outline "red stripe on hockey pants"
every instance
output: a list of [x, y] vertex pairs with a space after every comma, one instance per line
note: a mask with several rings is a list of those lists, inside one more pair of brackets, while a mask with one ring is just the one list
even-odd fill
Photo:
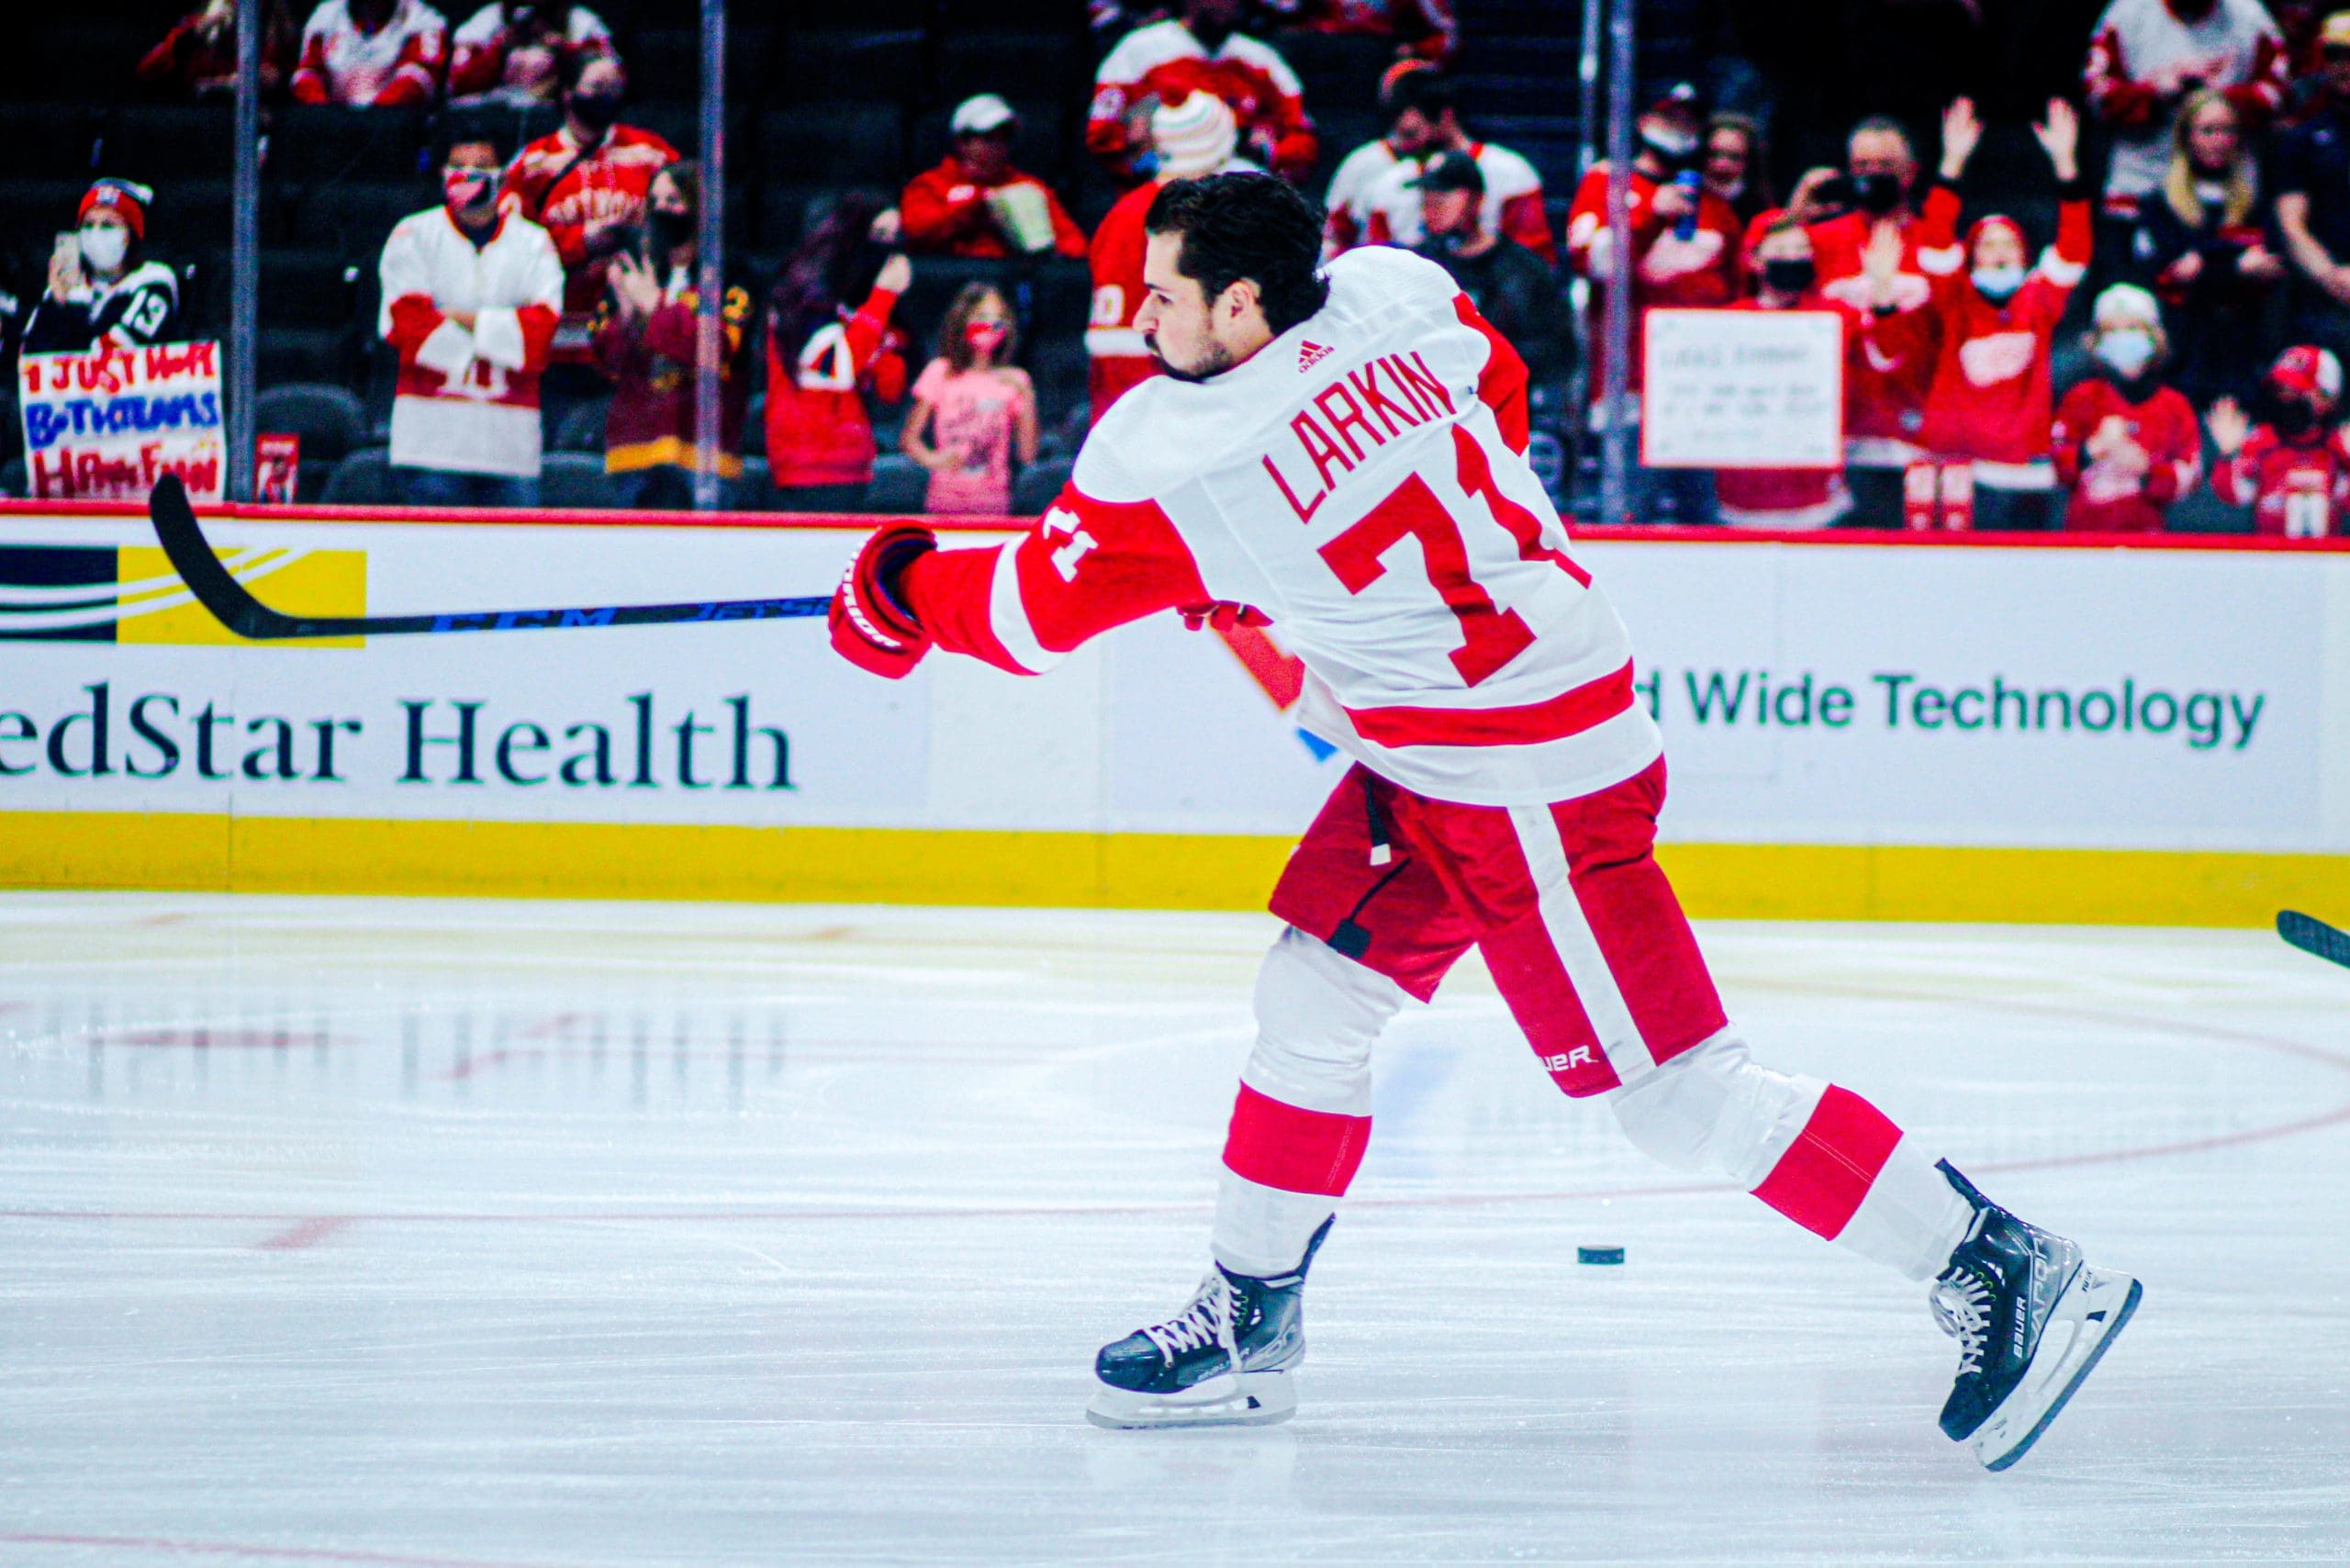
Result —
[[1343, 1196], [1360, 1164], [1370, 1134], [1371, 1118], [1304, 1110], [1262, 1094], [1244, 1082], [1240, 1085], [1228, 1132], [1224, 1161], [1234, 1173], [1261, 1185], [1288, 1192]]

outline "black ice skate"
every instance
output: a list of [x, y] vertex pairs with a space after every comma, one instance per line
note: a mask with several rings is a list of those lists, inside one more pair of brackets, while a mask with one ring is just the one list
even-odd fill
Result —
[[1934, 1285], [1929, 1300], [1942, 1328], [1959, 1339], [1961, 1354], [1957, 1378], [1941, 1416], [1941, 1428], [1953, 1441], [1969, 1441], [1975, 1457], [1991, 1471], [2004, 1471], [2022, 1458], [2077, 1390], [2134, 1312], [2143, 1293], [2137, 1279], [2088, 1267], [2076, 1242], [2037, 1229], [1987, 1200], [1945, 1161], [1939, 1168], [1977, 1213], [1974, 1226]]
[[1096, 1390], [1086, 1415], [1096, 1425], [1115, 1428], [1272, 1424], [1293, 1415], [1296, 1402], [1289, 1373], [1304, 1354], [1300, 1296], [1311, 1260], [1334, 1222], [1326, 1219], [1313, 1237], [1294, 1271], [1269, 1278], [1238, 1275], [1214, 1264], [1183, 1313], [1166, 1322], [1141, 1329], [1097, 1352]]

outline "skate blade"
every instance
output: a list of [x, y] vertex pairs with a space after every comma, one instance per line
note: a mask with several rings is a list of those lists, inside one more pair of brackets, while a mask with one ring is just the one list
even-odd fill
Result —
[[2058, 1301], [2026, 1377], [1969, 1440], [1975, 1457], [1991, 1472], [2006, 1471], [2024, 1457], [2068, 1403], [2133, 1316], [2143, 1295], [2142, 1282], [2130, 1276], [2084, 1267]]
[[1289, 1418], [1297, 1407], [1294, 1387], [1286, 1372], [1252, 1372], [1238, 1375], [1222, 1374], [1178, 1395], [1140, 1394], [1099, 1383], [1085, 1415], [1091, 1424], [1112, 1429], [1147, 1429], [1167, 1428], [1270, 1425]]

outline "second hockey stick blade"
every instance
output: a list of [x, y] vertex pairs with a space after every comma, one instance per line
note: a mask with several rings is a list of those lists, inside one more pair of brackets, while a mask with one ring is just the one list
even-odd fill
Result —
[[827, 611], [830, 596], [621, 606], [585, 606], [390, 616], [307, 616], [285, 613], [263, 603], [231, 575], [207, 541], [181, 479], [167, 473], [150, 494], [150, 518], [158, 540], [173, 568], [199, 603], [232, 633], [248, 640], [271, 641], [302, 638], [579, 628], [820, 617]]
[[2350, 969], [2350, 935], [2310, 915], [2285, 910], [2277, 914], [2276, 924], [2278, 935], [2290, 945], [2338, 965]]

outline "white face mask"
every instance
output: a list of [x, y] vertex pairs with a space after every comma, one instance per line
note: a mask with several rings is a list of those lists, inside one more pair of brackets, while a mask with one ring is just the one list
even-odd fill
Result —
[[118, 227], [100, 225], [81, 227], [78, 236], [80, 249], [84, 261], [92, 270], [101, 274], [111, 274], [121, 267], [127, 253], [129, 237], [128, 230]]
[[2133, 379], [2143, 372], [2154, 356], [2155, 349], [2152, 335], [2142, 329], [2119, 329], [2102, 333], [2097, 343], [2097, 354], [2126, 379]]
[[1996, 303], [2003, 303], [2018, 292], [2027, 277], [2026, 270], [2021, 265], [2009, 264], [1995, 267], [1978, 266], [1972, 270], [1971, 278], [1977, 289], [1987, 298]]

